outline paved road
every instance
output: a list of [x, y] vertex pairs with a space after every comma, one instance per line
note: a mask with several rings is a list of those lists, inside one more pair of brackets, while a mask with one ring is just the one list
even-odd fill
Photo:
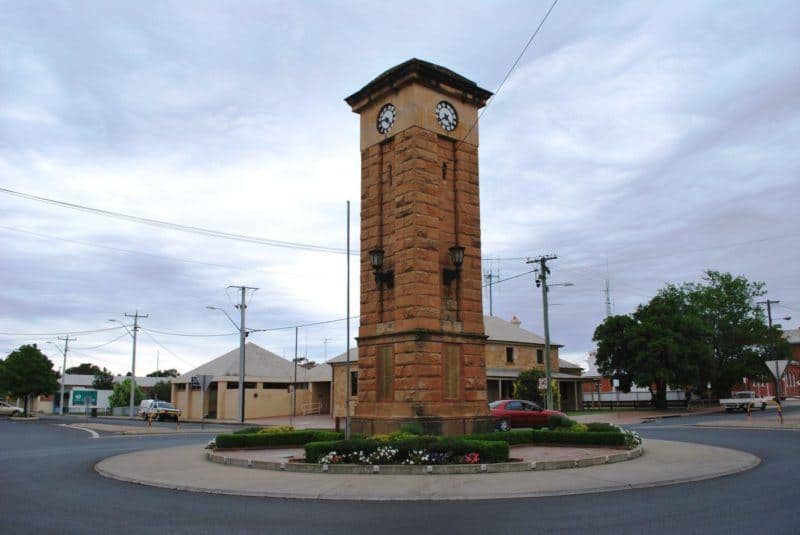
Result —
[[591, 535], [636, 533], [705, 534], [800, 534], [798, 469], [800, 465], [800, 433], [792, 431], [698, 429], [686, 426], [696, 419], [680, 418], [639, 426], [644, 437], [698, 442], [746, 450], [763, 458], [762, 465], [748, 472], [720, 479], [666, 487], [588, 495], [502, 501], [430, 503], [370, 503], [294, 501], [186, 493], [122, 483], [101, 478], [92, 469], [94, 463], [110, 455], [141, 449], [200, 443], [208, 439], [205, 435], [122, 437], [108, 435], [92, 440], [86, 432], [55, 426], [52, 421], [21, 423], [0, 419], [0, 533], [199, 533], [415, 533], [465, 534], [470, 533], [586, 533]]

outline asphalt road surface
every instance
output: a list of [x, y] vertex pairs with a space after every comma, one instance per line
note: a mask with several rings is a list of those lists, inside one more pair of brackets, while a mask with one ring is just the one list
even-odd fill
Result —
[[[94, 440], [85, 432], [55, 425], [63, 419], [21, 423], [0, 418], [0, 534], [52, 533], [87, 534], [204, 533], [326, 534], [330, 533], [485, 534], [574, 533], [590, 535], [639, 533], [700, 534], [800, 534], [800, 431], [701, 429], [686, 426], [703, 418], [677, 418], [637, 427], [643, 437], [703, 443], [748, 451], [764, 459], [759, 467], [741, 474], [699, 482], [638, 490], [547, 498], [459, 502], [371, 503], [269, 499], [201, 494], [147, 487], [104, 479], [93, 471], [94, 464], [107, 456], [138, 450], [205, 442], [212, 436], [202, 434], [140, 437], [104, 435]], [[713, 419], [743, 417], [735, 415], [714, 415]], [[768, 412], [753, 417], [776, 417]]]

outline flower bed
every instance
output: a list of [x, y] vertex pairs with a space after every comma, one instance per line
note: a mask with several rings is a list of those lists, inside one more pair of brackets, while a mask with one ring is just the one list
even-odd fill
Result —
[[356, 439], [333, 441], [310, 442], [305, 445], [305, 457], [307, 463], [331, 464], [353, 464], [384, 465], [397, 464], [420, 465], [498, 463], [508, 461], [509, 447], [508, 442], [497, 440], [474, 440], [461, 437], [411, 436], [399, 434], [386, 440], [366, 439]]

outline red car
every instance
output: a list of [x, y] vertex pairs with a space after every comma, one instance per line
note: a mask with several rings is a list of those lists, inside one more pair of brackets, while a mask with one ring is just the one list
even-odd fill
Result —
[[512, 428], [547, 427], [550, 416], [555, 415], [566, 416], [559, 411], [547, 410], [543, 409], [533, 402], [522, 400], [499, 400], [489, 404], [490, 409], [490, 413], [498, 430], [506, 431]]

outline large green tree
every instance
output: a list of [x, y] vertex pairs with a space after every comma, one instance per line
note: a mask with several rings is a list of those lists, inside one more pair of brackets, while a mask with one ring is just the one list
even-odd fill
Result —
[[771, 332], [765, 320], [763, 311], [755, 301], [766, 294], [763, 283], [749, 281], [743, 277], [710, 270], [705, 272], [703, 282], [686, 284], [691, 303], [707, 327], [707, 340], [713, 354], [711, 365], [701, 371], [699, 386], [704, 387], [707, 381], [711, 383], [714, 394], [718, 397], [728, 397], [732, 386], [745, 377], [763, 380], [768, 377], [763, 362], [770, 355], [773, 339], [778, 349], [782, 349], [780, 330], [775, 326]]
[[30, 345], [23, 345], [9, 354], [0, 367], [0, 391], [11, 397], [23, 398], [25, 414], [29, 415], [29, 403], [31, 396], [46, 395], [54, 393], [58, 386], [58, 375], [53, 368], [53, 363], [39, 349], [35, 344]]
[[522, 370], [514, 382], [513, 387], [513, 394], [515, 399], [520, 399], [533, 401], [541, 406], [545, 405], [542, 393], [539, 387], [539, 380], [545, 378], [545, 373], [537, 369]]
[[[130, 401], [131, 383], [130, 379], [126, 379], [118, 383], [114, 384], [113, 391], [109, 399], [109, 403], [110, 407], [125, 407], [129, 406]], [[135, 405], [137, 407], [145, 396], [144, 392], [137, 384], [134, 395]]]
[[707, 340], [708, 334], [704, 323], [691, 305], [688, 293], [682, 288], [670, 285], [660, 291], [649, 303], [642, 305], [630, 316], [613, 316], [606, 319], [596, 330], [593, 338], [598, 344], [596, 363], [601, 372], [620, 379], [623, 390], [628, 389], [631, 382], [650, 388], [656, 408], [666, 408], [666, 393], [670, 385], [680, 386], [698, 383], [701, 369], [708, 366], [711, 356]]

